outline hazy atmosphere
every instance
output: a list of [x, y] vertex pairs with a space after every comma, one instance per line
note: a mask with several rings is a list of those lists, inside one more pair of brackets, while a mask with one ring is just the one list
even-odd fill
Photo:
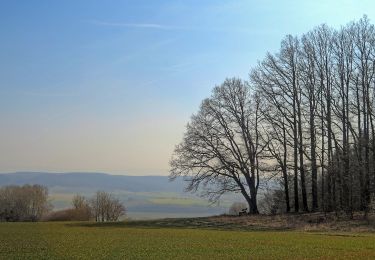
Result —
[[349, 1], [161, 0], [63, 0], [0, 0], [0, 259], [319, 259], [375, 259], [375, 1]]
[[229, 76], [236, 76], [247, 79], [250, 68], [268, 52], [274, 52], [279, 48], [281, 39], [287, 34], [299, 35], [324, 22], [336, 28], [367, 14], [371, 21], [375, 21], [375, 5], [370, 1], [113, 1], [109, 4], [104, 1], [59, 1], [50, 6], [50, 1], [0, 1], [0, 114], [1, 120], [0, 143], [0, 172], [23, 171], [90, 171], [134, 175], [168, 175], [168, 164], [175, 145], [181, 140], [185, 126], [192, 113], [196, 112], [202, 99], [208, 96], [214, 86]]

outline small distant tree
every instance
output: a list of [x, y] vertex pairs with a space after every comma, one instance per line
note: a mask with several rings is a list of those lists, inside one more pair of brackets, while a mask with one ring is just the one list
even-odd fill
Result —
[[73, 210], [73, 218], [76, 220], [85, 221], [90, 220], [92, 214], [92, 210], [89, 201], [83, 196], [78, 194], [74, 196], [72, 200]]
[[92, 211], [95, 221], [99, 222], [114, 221], [118, 221], [120, 217], [125, 215], [126, 211], [125, 206], [116, 198], [114, 198], [112, 194], [103, 191], [99, 191], [91, 198], [90, 203]]
[[86, 202], [86, 198], [84, 196], [77, 194], [73, 197], [72, 202], [72, 204], [75, 209], [78, 209], [83, 207], [87, 204]]

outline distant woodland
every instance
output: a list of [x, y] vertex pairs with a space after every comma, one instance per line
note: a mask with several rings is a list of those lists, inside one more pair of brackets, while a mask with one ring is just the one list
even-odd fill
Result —
[[4, 221], [7, 222], [29, 221], [33, 222], [40, 221], [87, 221], [92, 220], [98, 222], [118, 221], [120, 217], [124, 216], [126, 212], [125, 206], [116, 198], [110, 193], [102, 191], [97, 191], [91, 198], [87, 198], [78, 194], [73, 197], [71, 204], [71, 208], [56, 211], [52, 211], [52, 206], [48, 194], [48, 188], [40, 185], [25, 185], [21, 186], [12, 185], [0, 187], [0, 222]]
[[192, 116], [181, 143], [176, 146], [171, 162], [171, 179], [184, 175], [188, 183], [187, 190], [194, 192], [199, 190], [212, 201], [216, 201], [223, 193], [234, 192], [241, 193], [248, 204], [249, 213], [258, 214], [258, 192], [261, 186], [270, 179], [277, 179], [280, 185], [271, 192], [275, 212], [301, 212], [322, 211], [344, 213], [350, 216], [356, 211], [369, 212], [374, 202], [375, 182], [375, 29], [366, 16], [358, 21], [352, 22], [336, 30], [326, 25], [319, 26], [299, 37], [288, 35], [282, 41], [279, 51], [273, 54], [269, 53], [251, 70], [247, 81], [236, 78], [230, 78], [214, 88], [211, 96], [203, 101], [198, 112]]

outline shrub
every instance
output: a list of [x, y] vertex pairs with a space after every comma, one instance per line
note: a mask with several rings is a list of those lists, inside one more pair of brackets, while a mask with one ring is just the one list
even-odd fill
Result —
[[239, 215], [239, 214], [243, 209], [247, 208], [247, 204], [244, 202], [234, 202], [229, 209], [229, 215]]

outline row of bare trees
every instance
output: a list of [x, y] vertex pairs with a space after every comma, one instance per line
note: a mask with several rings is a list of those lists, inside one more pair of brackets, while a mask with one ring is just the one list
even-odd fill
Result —
[[365, 16], [357, 22], [353, 22], [337, 30], [322, 25], [299, 37], [288, 36], [283, 40], [279, 51], [274, 54], [268, 54], [256, 67], [251, 70], [249, 83], [236, 79], [229, 79], [214, 89], [211, 97], [203, 101], [199, 112], [192, 117], [182, 142], [177, 146], [171, 161], [171, 179], [184, 175], [189, 184], [187, 190], [197, 191], [199, 187], [204, 186], [204, 194], [215, 200], [226, 192], [241, 192], [248, 203], [251, 213], [258, 213], [257, 202], [259, 184], [274, 175], [280, 179], [283, 190], [285, 212], [314, 211], [320, 210], [352, 212], [356, 210], [368, 211], [375, 184], [375, 128], [374, 124], [375, 92], [375, 28]]
[[101, 191], [97, 191], [92, 197], [88, 198], [84, 196], [78, 194], [73, 197], [72, 202], [72, 208], [65, 209], [53, 212], [45, 220], [52, 221], [85, 221], [94, 220], [98, 222], [118, 221], [120, 218], [126, 214], [126, 208], [120, 200], [113, 195], [107, 192]]
[[23, 186], [10, 186], [0, 187], [0, 221], [37, 221], [41, 219], [52, 207], [48, 200], [48, 190], [46, 187], [38, 185], [25, 185]]

